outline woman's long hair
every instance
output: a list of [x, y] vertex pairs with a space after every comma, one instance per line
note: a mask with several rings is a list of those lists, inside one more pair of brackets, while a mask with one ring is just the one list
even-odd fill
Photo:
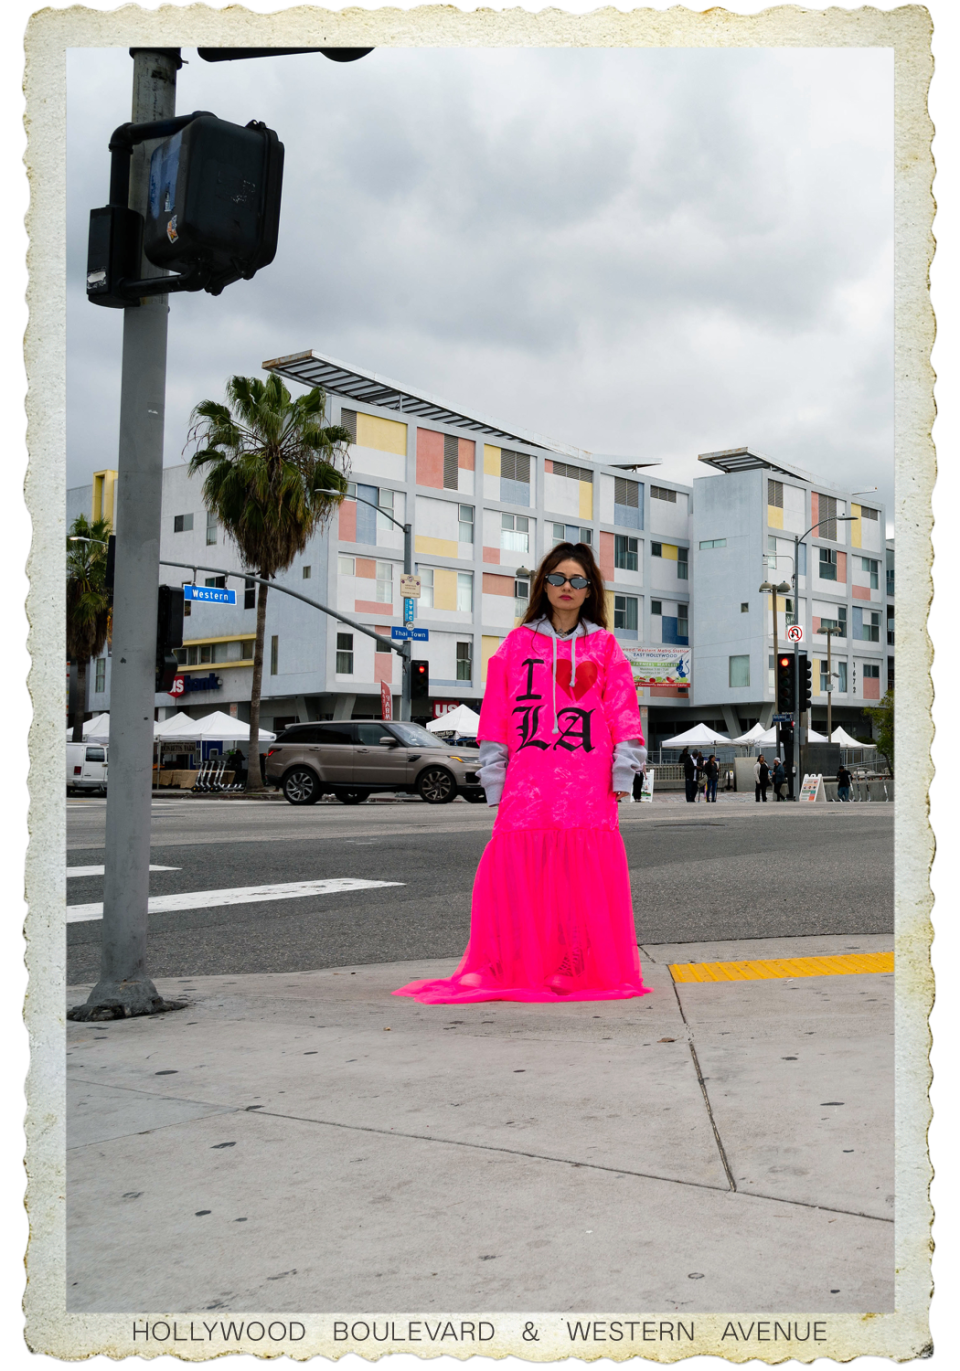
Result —
[[580, 609], [580, 619], [587, 619], [604, 629], [608, 629], [606, 598], [602, 576], [590, 546], [583, 543], [562, 542], [545, 555], [535, 573], [528, 608], [521, 622], [527, 624], [543, 616], [550, 617], [551, 609], [546, 590], [546, 577], [562, 562], [569, 559], [575, 561], [582, 567], [584, 576], [591, 582], [588, 593]]

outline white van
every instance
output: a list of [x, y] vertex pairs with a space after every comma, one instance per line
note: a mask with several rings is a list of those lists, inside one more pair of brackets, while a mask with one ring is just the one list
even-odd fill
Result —
[[107, 746], [98, 744], [67, 742], [66, 792], [77, 791], [94, 791], [106, 795], [107, 785]]

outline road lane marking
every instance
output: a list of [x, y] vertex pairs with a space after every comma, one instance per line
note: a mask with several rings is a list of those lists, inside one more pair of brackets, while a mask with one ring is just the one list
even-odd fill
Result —
[[779, 979], [833, 975], [890, 973], [894, 972], [894, 953], [890, 951], [872, 954], [850, 954], [783, 959], [766, 959], [750, 961], [674, 964], [669, 967], [674, 982], [683, 983]]
[[[346, 878], [331, 879], [198, 891], [151, 897], [148, 901], [148, 913], [156, 913], [277, 900], [283, 900], [308, 896], [404, 885], [406, 883]], [[103, 903], [67, 906], [67, 923], [102, 919]]]
[[[80, 877], [101, 876], [105, 874], [105, 869], [104, 865], [94, 866], [68, 867], [66, 871], [67, 877]], [[182, 869], [178, 867], [158, 865], [150, 865], [149, 871], [174, 871]]]

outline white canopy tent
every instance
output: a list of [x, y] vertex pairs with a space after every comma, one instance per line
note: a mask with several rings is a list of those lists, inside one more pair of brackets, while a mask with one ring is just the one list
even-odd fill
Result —
[[441, 733], [453, 732], [465, 737], [476, 737], [480, 721], [480, 716], [466, 705], [462, 704], [453, 710], [427, 723], [426, 727], [430, 732]]
[[765, 731], [758, 721], [754, 726], [745, 733], [732, 740], [735, 744], [742, 745], [750, 745], [763, 740]]
[[876, 744], [872, 742], [866, 743], [851, 737], [840, 725], [833, 732], [831, 739], [834, 743], [838, 743], [844, 747], [850, 747], [863, 748], [865, 747], [876, 748]]
[[731, 738], [710, 729], [707, 725], [700, 723], [684, 733], [663, 741], [659, 746], [665, 748], [681, 747], [693, 745], [709, 745], [714, 744], [731, 745]]
[[[222, 711], [216, 711], [199, 719], [192, 719], [182, 713], [172, 719], [164, 721], [164, 728], [160, 736], [164, 742], [197, 742], [210, 741], [233, 742], [249, 742], [250, 731], [248, 724]], [[273, 742], [277, 735], [261, 726], [259, 736], [260, 742]]]
[[[109, 726], [110, 718], [109, 713], [101, 713], [82, 724], [82, 741], [91, 743], [102, 744], [109, 742]], [[73, 730], [72, 726], [68, 726], [66, 736], [68, 742], [72, 740]]]
[[180, 711], [174, 715], [157, 723], [155, 727], [155, 737], [160, 740], [167, 738], [173, 740], [178, 731], [186, 727], [192, 726], [196, 721], [184, 712]]
[[[756, 745], [765, 746], [777, 746], [777, 731], [776, 727], [772, 727], [750, 741]], [[829, 741], [827, 737], [810, 728], [805, 731], [805, 742], [825, 742]]]

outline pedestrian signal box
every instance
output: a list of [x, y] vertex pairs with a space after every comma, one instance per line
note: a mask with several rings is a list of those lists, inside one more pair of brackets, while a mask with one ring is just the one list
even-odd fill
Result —
[[429, 665], [427, 660], [411, 660], [411, 701], [428, 699], [430, 691], [429, 676]]
[[810, 708], [812, 693], [812, 663], [807, 654], [799, 654], [799, 701], [798, 708], [801, 713], [806, 712]]
[[794, 689], [794, 658], [792, 654], [779, 654], [776, 660], [776, 700], [778, 713], [793, 713], [795, 708]]

